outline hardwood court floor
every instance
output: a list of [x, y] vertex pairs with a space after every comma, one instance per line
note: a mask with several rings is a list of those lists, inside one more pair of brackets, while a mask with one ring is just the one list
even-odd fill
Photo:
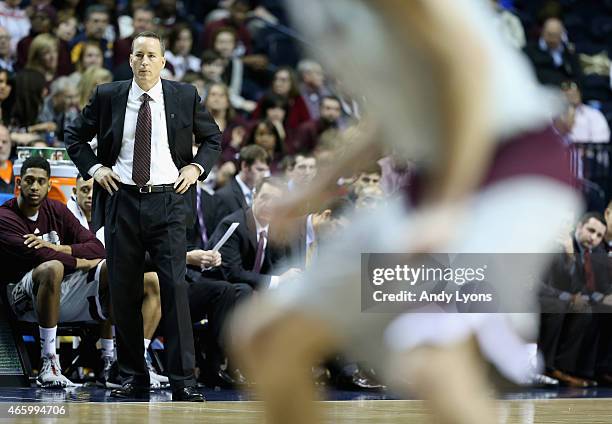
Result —
[[[24, 417], [10, 422], [35, 422], [76, 423], [85, 422], [93, 424], [104, 423], [128, 423], [132, 424], [168, 422], [173, 423], [254, 423], [261, 422], [263, 415], [261, 403], [248, 401], [220, 401], [201, 404], [160, 402], [140, 403], [123, 402], [109, 403], [96, 402], [78, 403], [66, 403], [69, 407], [69, 418], [52, 420], [38, 420], [33, 417]], [[499, 401], [500, 419], [499, 423], [510, 424], [529, 424], [533, 423], [552, 424], [572, 423], [589, 424], [612, 422], [612, 399], [556, 399], [554, 400], [509, 400]], [[326, 414], [326, 423], [377, 423], [385, 424], [408, 423], [412, 424], [431, 423], [429, 411], [422, 401], [414, 400], [358, 400], [356, 401], [330, 401], [323, 403]], [[0, 423], [8, 421], [0, 419]]]

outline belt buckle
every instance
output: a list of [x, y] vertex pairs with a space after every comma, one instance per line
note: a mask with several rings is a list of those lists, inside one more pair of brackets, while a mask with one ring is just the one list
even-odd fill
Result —
[[139, 193], [144, 194], [153, 192], [152, 191], [152, 186], [150, 185], [144, 185], [146, 186], [139, 187]]

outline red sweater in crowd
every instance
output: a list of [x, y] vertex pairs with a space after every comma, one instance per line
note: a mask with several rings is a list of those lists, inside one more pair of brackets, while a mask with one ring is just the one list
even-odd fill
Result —
[[[53, 260], [57, 260], [64, 264], [65, 274], [75, 271], [76, 263], [76, 258], [87, 259], [105, 258], [104, 246], [89, 230], [85, 229], [63, 203], [46, 198], [42, 203], [35, 222], [24, 216], [18, 206], [17, 199], [12, 198], [0, 207], [0, 283], [4, 284], [18, 281], [28, 272], [42, 263]], [[23, 236], [27, 234], [34, 234], [54, 244], [68, 245], [72, 246], [72, 255], [58, 252], [50, 248], [42, 248], [38, 249], [30, 248], [25, 245]]]

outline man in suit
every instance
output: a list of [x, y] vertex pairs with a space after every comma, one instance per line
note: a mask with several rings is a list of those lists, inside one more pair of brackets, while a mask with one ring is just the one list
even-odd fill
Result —
[[340, 197], [332, 200], [318, 212], [314, 212], [303, 217], [297, 219], [297, 228], [289, 244], [291, 254], [293, 262], [297, 268], [304, 269], [308, 267], [318, 252], [318, 247], [322, 241], [328, 238], [338, 229], [347, 225], [348, 222], [346, 216], [352, 211], [353, 207], [352, 202], [346, 198]]
[[[590, 378], [594, 377], [597, 362], [598, 342], [605, 343], [610, 337], [600, 337], [604, 314], [593, 315], [594, 311], [605, 312], [607, 307], [602, 302], [610, 291], [609, 276], [606, 253], [601, 244], [606, 228], [604, 217], [597, 213], [586, 213], [579, 221], [572, 238], [568, 238], [564, 244], [564, 253], [556, 257], [547, 277], [547, 283], [540, 292], [540, 303], [543, 311], [540, 324], [539, 348], [544, 354], [547, 375], [556, 379], [565, 385], [576, 387], [587, 387], [597, 385]], [[606, 353], [602, 344], [602, 354]]]
[[[221, 366], [225, 358], [222, 347], [221, 334], [225, 318], [233, 307], [237, 299], [233, 285], [221, 279], [221, 274], [213, 269], [221, 265], [221, 254], [208, 249], [208, 241], [213, 232], [216, 207], [216, 196], [211, 193], [203, 186], [197, 187], [196, 214], [197, 218], [194, 226], [187, 228], [187, 263], [186, 278], [189, 285], [188, 291], [190, 314], [193, 322], [198, 322], [207, 317], [208, 322], [208, 330], [201, 339], [207, 360], [200, 362], [200, 379], [207, 387], [233, 387], [236, 382]], [[201, 359], [200, 352], [195, 353]]]
[[269, 157], [266, 151], [261, 147], [257, 145], [250, 145], [241, 149], [239, 154], [240, 172], [233, 178], [222, 188], [215, 193], [217, 200], [217, 210], [216, 214], [215, 227], [227, 216], [233, 212], [242, 209], [246, 209], [252, 206], [253, 200], [253, 189], [260, 180], [265, 176], [269, 174]]
[[568, 43], [565, 29], [562, 22], [557, 18], [551, 17], [546, 20], [543, 25], [541, 35], [537, 42], [531, 43], [526, 46], [524, 51], [530, 60], [535, 70], [538, 80], [543, 84], [547, 85], [560, 86], [563, 81], [570, 80], [575, 80], [580, 81], [583, 75], [579, 62], [578, 57], [572, 45]]
[[270, 239], [270, 227], [273, 220], [273, 204], [278, 202], [285, 192], [285, 185], [283, 181], [276, 178], [265, 178], [257, 184], [253, 203], [253, 207], [246, 210], [240, 209], [223, 219], [212, 236], [210, 243], [214, 244], [222, 237], [233, 222], [240, 224], [220, 250], [223, 261], [221, 268], [224, 279], [234, 284], [237, 292], [249, 294], [254, 290], [276, 287], [300, 271], [295, 268], [291, 268], [281, 275], [272, 275], [273, 267], [286, 255], [286, 248], [274, 242], [274, 233]]
[[[111, 293], [116, 329], [119, 366], [124, 388], [112, 391], [114, 397], [149, 397], [149, 377], [144, 360], [142, 344], [133, 341], [143, 339], [142, 320], [139, 304], [142, 298], [141, 276], [144, 271], [145, 252], [149, 252], [159, 277], [162, 303], [163, 332], [167, 339], [168, 361], [167, 367], [174, 400], [203, 401], [203, 397], [195, 390], [193, 337], [185, 277], [186, 257], [185, 229], [193, 224], [195, 193], [190, 187], [199, 179], [204, 180], [219, 155], [221, 134], [209, 113], [201, 106], [195, 87], [159, 79], [165, 63], [163, 42], [155, 32], [144, 32], [135, 36], [130, 57], [134, 79], [97, 86], [91, 100], [74, 123], [67, 127], [65, 141], [69, 154], [81, 173], [94, 178], [93, 220], [95, 229], [104, 225]], [[88, 143], [95, 135], [98, 140], [97, 157]], [[199, 147], [194, 157], [192, 150], [193, 135]]]

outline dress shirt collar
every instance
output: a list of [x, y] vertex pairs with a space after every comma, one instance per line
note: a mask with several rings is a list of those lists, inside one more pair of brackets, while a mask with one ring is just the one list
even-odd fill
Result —
[[269, 224], [265, 226], [264, 226], [260, 224], [255, 216], [254, 212], [253, 214], [253, 216], [256, 226], [257, 237], [259, 240], [259, 233], [260, 235], [261, 231], [265, 231], [266, 233], [266, 237], [268, 236]]
[[[159, 79], [157, 83], [149, 90], [146, 93], [151, 97], [154, 102], [159, 103], [163, 103], [163, 93], [161, 79]], [[132, 79], [132, 83], [130, 93], [131, 98], [137, 100], [146, 92]]]
[[550, 54], [556, 53], [560, 54], [564, 52], [564, 46], [562, 42], [556, 49], [551, 49], [548, 45], [543, 38], [539, 38], [538, 43], [539, 46], [541, 50], [546, 51], [552, 53]]
[[252, 190], [246, 185], [242, 179], [241, 179], [239, 174], [238, 173], [235, 177], [235, 178], [243, 193], [243, 194], [245, 197], [252, 196]]

